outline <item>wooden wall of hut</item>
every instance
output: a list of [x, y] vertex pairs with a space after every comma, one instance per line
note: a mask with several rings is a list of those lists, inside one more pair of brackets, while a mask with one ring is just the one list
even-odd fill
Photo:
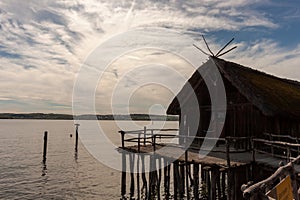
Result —
[[[231, 84], [228, 80], [223, 78], [227, 97], [227, 109], [226, 118], [223, 130], [220, 137], [232, 136], [233, 137], [262, 137], [262, 133], [283, 134], [298, 137], [300, 136], [300, 121], [298, 120], [287, 117], [273, 116], [265, 116], [262, 111], [250, 102], [244, 95], [240, 93], [238, 89]], [[200, 117], [199, 126], [197, 132], [197, 136], [205, 136], [208, 130], [211, 118], [211, 102], [209, 93], [206, 84], [202, 81], [195, 91], [197, 96], [200, 109]], [[185, 126], [180, 128], [180, 135], [185, 135], [189, 129], [189, 121], [198, 109], [190, 103], [188, 98], [181, 110], [181, 119], [185, 122], [179, 124]], [[193, 142], [198, 144], [198, 141]]]

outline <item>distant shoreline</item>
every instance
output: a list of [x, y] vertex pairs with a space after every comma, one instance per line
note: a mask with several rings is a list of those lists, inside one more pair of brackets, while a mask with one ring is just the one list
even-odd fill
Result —
[[121, 115], [111, 115], [113, 114], [105, 115], [94, 115], [88, 114], [75, 116], [67, 114], [41, 113], [30, 113], [26, 114], [8, 113], [0, 113], [0, 119], [26, 119], [47, 120], [74, 120], [72, 119], [81, 120], [125, 120], [130, 121], [128, 120], [141, 121], [178, 121], [178, 116], [158, 115], [139, 114]]

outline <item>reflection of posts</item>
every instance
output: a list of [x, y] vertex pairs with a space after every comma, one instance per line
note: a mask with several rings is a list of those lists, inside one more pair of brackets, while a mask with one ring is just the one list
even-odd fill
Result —
[[125, 133], [124, 131], [120, 131], [121, 137], [122, 151], [121, 149], [122, 153], [122, 169], [121, 186], [121, 195], [122, 199], [126, 199], [126, 154], [124, 149], [125, 145]]
[[75, 150], [77, 153], [78, 149], [78, 126], [79, 128], [80, 124], [75, 124], [76, 129], [76, 133], [75, 144]]
[[44, 139], [43, 154], [43, 162], [46, 162], [47, 151], [47, 147], [48, 133], [46, 130], [44, 133]]
[[42, 166], [42, 176], [45, 176], [47, 173], [47, 166], [45, 161], [43, 161]]
[[122, 170], [121, 185], [121, 193], [122, 199], [126, 199], [126, 154], [124, 149], [122, 149]]

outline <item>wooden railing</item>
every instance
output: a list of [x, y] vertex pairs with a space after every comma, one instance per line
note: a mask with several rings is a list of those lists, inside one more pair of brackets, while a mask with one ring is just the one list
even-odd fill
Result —
[[[263, 139], [259, 139], [256, 138], [252, 139], [254, 155], [254, 157], [256, 152], [271, 155], [269, 156], [275, 157], [280, 159], [284, 159], [288, 162], [296, 158], [300, 153], [300, 144], [295, 143], [291, 143], [279, 141], [271, 141]], [[255, 156], [254, 159], [255, 161]]]
[[[210, 142], [211, 141], [216, 144], [217, 148], [209, 149], [211, 148], [206, 149], [212, 152], [218, 152], [225, 153], [226, 155], [228, 167], [230, 167], [230, 153], [244, 152], [252, 150], [251, 141], [251, 137], [233, 137], [219, 138], [207, 137], [191, 136], [174, 134], [174, 132], [178, 133], [178, 129], [147, 129], [145, 126], [143, 130], [125, 131], [118, 131], [121, 135], [121, 140], [122, 148], [126, 147], [126, 143], [132, 143], [138, 146], [137, 150], [139, 154], [140, 152], [141, 146], [146, 145], [152, 145], [154, 151], [156, 151], [158, 145], [163, 145], [165, 139], [178, 139], [178, 143], [174, 144], [177, 148], [199, 151], [200, 147], [204, 150], [206, 150], [202, 145], [204, 141]], [[173, 144], [168, 143], [169, 146]], [[159, 138], [160, 142], [157, 142]], [[195, 144], [195, 140], [197, 143]], [[189, 144], [189, 146], [186, 145]]]
[[292, 160], [292, 161], [285, 165], [280, 167], [268, 178], [257, 183], [252, 185], [251, 183], [247, 184], [244, 184], [241, 188], [243, 195], [245, 199], [256, 200], [267, 200], [269, 199], [266, 194], [269, 191], [274, 187], [274, 183], [288, 176], [290, 176], [291, 180], [292, 190], [294, 200], [299, 200], [298, 188], [294, 166], [294, 164], [298, 163], [300, 160], [300, 156], [298, 156], [298, 157]]
[[[204, 141], [214, 141], [215, 146], [225, 147], [223, 148], [214, 148], [212, 152], [232, 153], [239, 152], [252, 152], [253, 156], [253, 161], [255, 161], [255, 154], [258, 153], [266, 154], [277, 158], [286, 160], [288, 162], [296, 158], [300, 153], [300, 149], [299, 138], [292, 137], [288, 135], [278, 135], [266, 133], [263, 134], [270, 140], [257, 138], [243, 137], [237, 137], [215, 138], [182, 135], [178, 135], [178, 129], [147, 129], [145, 126], [143, 130], [127, 131], [120, 131], [122, 140], [122, 147], [125, 147], [125, 143], [134, 143], [138, 145], [138, 151], [140, 151], [140, 145], [152, 145], [155, 152], [156, 146], [164, 142], [159, 143], [157, 139], [163, 140], [166, 139], [178, 139], [176, 146], [191, 150], [199, 150]], [[278, 140], [289, 140], [292, 142], [285, 142]], [[184, 144], [190, 144], [189, 148]]]
[[290, 142], [290, 143], [297, 142], [295, 143], [299, 144], [300, 139], [296, 137], [293, 137], [289, 135], [281, 135], [269, 133], [264, 133], [262, 134], [266, 137], [271, 141], [275, 141]]

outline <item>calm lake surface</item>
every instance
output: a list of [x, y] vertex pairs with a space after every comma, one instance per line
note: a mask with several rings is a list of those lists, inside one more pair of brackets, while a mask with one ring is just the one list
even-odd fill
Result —
[[[75, 153], [74, 121], [38, 120], [0, 120], [0, 199], [102, 199], [100, 200], [120, 199], [120, 172], [105, 166], [88, 153], [84, 147], [79, 141], [78, 154]], [[120, 137], [118, 133], [120, 129], [113, 121], [100, 121], [101, 126], [111, 141], [116, 145], [120, 145]], [[48, 131], [48, 144], [47, 159], [45, 165], [42, 161], [43, 147], [43, 139], [44, 131]], [[166, 122], [165, 128], [178, 128], [178, 122]], [[84, 127], [79, 127], [79, 131], [83, 131], [87, 134], [92, 132], [87, 125]], [[155, 128], [155, 124], [148, 124], [151, 122], [136, 122], [140, 125], [148, 125]], [[126, 120], [121, 122], [126, 124]], [[73, 137], [69, 136], [73, 133]]]

